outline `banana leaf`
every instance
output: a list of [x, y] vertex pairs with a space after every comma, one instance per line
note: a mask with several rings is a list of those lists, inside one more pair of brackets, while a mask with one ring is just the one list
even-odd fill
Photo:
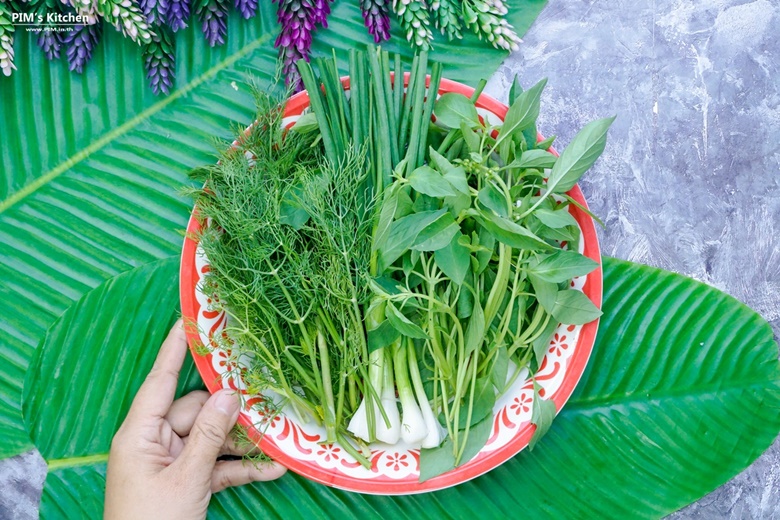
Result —
[[[277, 481], [231, 489], [213, 496], [209, 518], [415, 518], [659, 518], [701, 497], [746, 467], [770, 445], [780, 429], [780, 365], [771, 327], [759, 315], [731, 297], [707, 285], [673, 273], [605, 257], [603, 318], [591, 359], [577, 389], [534, 451], [526, 450], [486, 475], [452, 488], [426, 494], [396, 497], [373, 496], [334, 490], [289, 473]], [[165, 260], [126, 274], [86, 294], [52, 326], [34, 360], [25, 385], [24, 411], [32, 437], [49, 465], [41, 506], [42, 517], [101, 517], [106, 455], [114, 429], [121, 421], [154, 356], [176, 307], [175, 260]], [[183, 391], [198, 384], [190, 370], [180, 386]]]

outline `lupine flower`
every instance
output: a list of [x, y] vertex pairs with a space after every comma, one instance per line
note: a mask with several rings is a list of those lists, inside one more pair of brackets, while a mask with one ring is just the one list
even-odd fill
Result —
[[37, 42], [38, 46], [43, 50], [48, 60], [54, 60], [60, 58], [60, 51], [65, 39], [65, 34], [57, 31], [46, 30], [42, 30], [38, 37]]
[[173, 32], [183, 29], [187, 27], [187, 21], [190, 15], [190, 0], [169, 0], [169, 5], [166, 17], [166, 22]]
[[442, 34], [445, 34], [449, 40], [458, 39], [462, 39], [461, 22], [459, 15], [460, 7], [460, 3], [453, 0], [434, 0], [430, 6], [434, 14], [434, 25], [441, 30]]
[[16, 68], [14, 64], [14, 51], [13, 47], [14, 35], [14, 27], [11, 21], [11, 16], [10, 12], [5, 4], [0, 4], [0, 69], [5, 76], [10, 76]]
[[98, 0], [61, 0], [61, 3], [67, 6], [72, 7], [76, 10], [77, 14], [81, 16], [86, 16], [88, 24], [95, 24], [98, 18], [97, 5]]
[[312, 10], [311, 21], [315, 26], [320, 25], [323, 27], [327, 27], [327, 18], [331, 11], [330, 6], [330, 0], [313, 0]]
[[503, 17], [508, 11], [502, 0], [464, 0], [464, 13], [466, 26], [471, 28], [480, 39], [485, 39], [495, 47], [510, 50], [517, 50], [521, 41], [514, 29]]
[[418, 48], [426, 50], [430, 48], [430, 42], [433, 37], [430, 27], [430, 16], [426, 5], [420, 0], [394, 0], [393, 8], [399, 19], [400, 24], [406, 34], [407, 40]]
[[277, 19], [281, 28], [280, 33], [276, 40], [275, 45], [279, 50], [279, 58], [282, 63], [282, 69], [285, 76], [286, 84], [293, 86], [294, 90], [301, 90], [300, 76], [294, 63], [301, 59], [309, 60], [309, 54], [312, 42], [312, 33], [315, 29], [317, 24], [327, 25], [326, 19], [330, 9], [328, 1], [314, 0], [273, 0], [279, 3], [277, 14]]
[[147, 72], [147, 78], [152, 89], [155, 94], [163, 93], [168, 94], [172, 87], [175, 76], [175, 62], [174, 41], [169, 31], [162, 28], [158, 28], [150, 43], [146, 45], [143, 52], [144, 58], [144, 66]]
[[245, 20], [253, 17], [256, 13], [258, 6], [258, 0], [235, 0], [235, 7], [239, 12]]
[[390, 30], [389, 9], [388, 0], [361, 0], [360, 5], [365, 24], [369, 32], [374, 38], [375, 43], [379, 43], [390, 38]]
[[137, 5], [130, 0], [99, 0], [98, 7], [98, 12], [103, 18], [126, 36], [130, 37], [133, 41], [139, 44], [151, 42], [152, 33], [146, 21], [146, 18]]
[[210, 46], [221, 45], [224, 43], [224, 38], [227, 29], [226, 24], [228, 7], [227, 0], [198, 0], [197, 7], [197, 14], [202, 24], [202, 30]]
[[147, 22], [150, 26], [155, 25], [161, 25], [166, 22], [169, 5], [169, 0], [139, 0], [139, 8], [146, 18]]
[[75, 26], [73, 31], [67, 33], [64, 43], [67, 48], [67, 57], [70, 70], [78, 73], [82, 73], [85, 65], [91, 59], [94, 49], [100, 38], [102, 30], [99, 23], [94, 25], [79, 25]]

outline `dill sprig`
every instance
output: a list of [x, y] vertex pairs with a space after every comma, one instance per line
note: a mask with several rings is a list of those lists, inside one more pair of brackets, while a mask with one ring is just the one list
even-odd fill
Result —
[[205, 183], [201, 189], [192, 190], [204, 226], [198, 238], [211, 264], [201, 289], [213, 295], [212, 309], [227, 311], [230, 320], [225, 334], [234, 351], [250, 355], [254, 362], [244, 378], [254, 393], [276, 392], [302, 416], [310, 415], [324, 423], [331, 443], [345, 433], [337, 426], [353, 414], [357, 405], [356, 390], [363, 390], [358, 375], [365, 367], [367, 356], [362, 310], [370, 296], [367, 282], [371, 258], [371, 236], [374, 202], [366, 181], [364, 149], [348, 146], [342, 159], [336, 162], [325, 159], [321, 146], [313, 144], [313, 137], [281, 130], [281, 101], [257, 89], [258, 118], [246, 135], [239, 134], [237, 145], [221, 153], [218, 164], [193, 170], [190, 177]]

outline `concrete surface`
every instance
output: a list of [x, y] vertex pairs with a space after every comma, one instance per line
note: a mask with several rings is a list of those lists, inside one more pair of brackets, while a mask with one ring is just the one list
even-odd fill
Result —
[[[501, 99], [516, 71], [528, 86], [542, 77], [550, 78], [542, 108], [541, 131], [557, 134], [565, 145], [579, 128], [594, 118], [618, 113], [604, 157], [581, 184], [591, 207], [608, 225], [600, 234], [604, 254], [657, 266], [705, 281], [739, 298], [770, 321], [777, 337], [780, 327], [780, 57], [780, 6], [777, 1], [701, 0], [604, 0], [600, 1], [552, 0], [525, 38], [520, 50], [512, 55], [491, 80], [487, 92]], [[776, 442], [758, 461], [725, 485], [670, 517], [676, 519], [780, 519], [780, 443]], [[46, 467], [35, 452], [0, 462], [0, 519], [35, 519]]]
[[[771, 323], [776, 337], [780, 334], [780, 88], [780, 2], [765, 0], [604, 0], [600, 1], [552, 0], [526, 36], [520, 50], [506, 61], [489, 83], [489, 92], [500, 98], [517, 72], [527, 87], [544, 77], [549, 78], [540, 116], [540, 131], [558, 135], [561, 143], [568, 143], [576, 131], [592, 119], [617, 114], [605, 155], [580, 183], [592, 210], [607, 224], [600, 237], [603, 254], [652, 265], [691, 276], [725, 291], [752, 307]], [[670, 516], [675, 519], [780, 519], [780, 442], [776, 442], [760, 459], [731, 481], [695, 503]]]

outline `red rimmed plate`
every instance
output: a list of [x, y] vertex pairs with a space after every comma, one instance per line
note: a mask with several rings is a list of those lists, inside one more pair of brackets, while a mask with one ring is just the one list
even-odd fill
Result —
[[[220, 336], [227, 323], [226, 314], [210, 310], [212, 296], [203, 292], [202, 282], [210, 266], [195, 238], [202, 227], [195, 208], [189, 222], [183, 248], [180, 272], [180, 295], [183, 315], [187, 323], [195, 323], [198, 327], [187, 327], [187, 335], [196, 365], [208, 388], [212, 393], [222, 388], [230, 388], [242, 393], [244, 406], [239, 421], [264, 452], [294, 472], [326, 485], [357, 492], [392, 495], [420, 493], [450, 487], [474, 478], [500, 465], [527, 446], [535, 427], [530, 423], [533, 394], [533, 385], [526, 372], [519, 375], [512, 386], [497, 402], [494, 408], [493, 427], [487, 444], [472, 460], [449, 472], [419, 484], [419, 451], [401, 443], [392, 446], [376, 443], [371, 445], [371, 469], [366, 469], [354, 460], [338, 443], [324, 445], [325, 430], [312, 420], [305, 421], [286, 410], [270, 419], [262, 415], [262, 397], [247, 394], [241, 375], [246, 361], [212, 343], [212, 339]], [[542, 388], [542, 397], [553, 399], [559, 411], [565, 404], [583, 373], [595, 341], [598, 320], [582, 326], [560, 324], [554, 334], [536, 377]], [[599, 263], [599, 267], [588, 275], [573, 280], [572, 287], [583, 292], [600, 308], [602, 297], [602, 276], [600, 252], [593, 220], [583, 211], [571, 204], [570, 209], [581, 230], [580, 252]], [[508, 107], [483, 94], [477, 101], [478, 113], [489, 122], [502, 122]], [[309, 107], [308, 93], [302, 92], [290, 98], [285, 109], [283, 124], [289, 128]], [[438, 93], [456, 92], [470, 97], [474, 89], [443, 78]], [[586, 201], [576, 185], [568, 194], [586, 208]], [[209, 347], [210, 353], [203, 355], [201, 345]], [[344, 80], [345, 89], [349, 88], [349, 80]]]

